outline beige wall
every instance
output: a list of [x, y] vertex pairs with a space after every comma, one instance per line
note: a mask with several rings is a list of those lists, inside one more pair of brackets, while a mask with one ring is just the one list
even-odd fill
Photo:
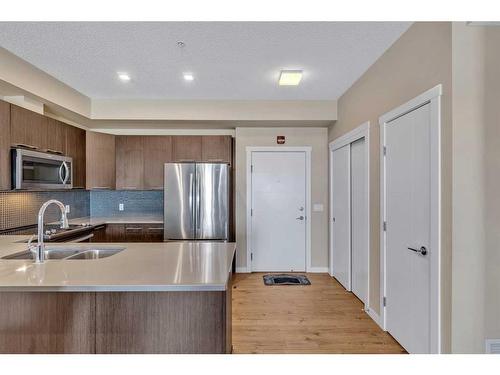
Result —
[[500, 338], [500, 195], [500, 74], [500, 27], [488, 27], [486, 31], [485, 62], [486, 67], [485, 88], [485, 116], [486, 132], [485, 136], [486, 150], [485, 176], [486, 196], [486, 281], [486, 290], [485, 303], [486, 321], [485, 334], [486, 338]]
[[54, 103], [78, 114], [89, 117], [91, 109], [91, 101], [88, 97], [23, 60], [5, 49], [0, 47], [0, 91], [5, 95], [20, 95], [29, 94], [34, 98], [46, 102]]
[[485, 92], [485, 29], [481, 27], [470, 27], [462, 23], [454, 23], [452, 41], [453, 79], [453, 236], [452, 283], [452, 352], [457, 353], [484, 353], [485, 311], [485, 218], [485, 118], [484, 114]]
[[370, 218], [371, 222], [370, 241], [371, 252], [370, 275], [370, 300], [375, 311], [380, 312], [379, 298], [380, 294], [380, 264], [379, 227], [380, 204], [379, 191], [380, 182], [379, 175], [379, 132], [378, 119], [382, 115], [438, 84], [443, 84], [442, 109], [442, 169], [443, 173], [442, 186], [442, 249], [443, 351], [450, 351], [451, 309], [451, 144], [452, 123], [451, 104], [451, 23], [415, 23], [388, 49], [338, 101], [338, 119], [329, 130], [329, 140], [335, 139], [367, 121], [371, 122], [370, 137]]
[[327, 128], [236, 128], [236, 156], [235, 169], [236, 191], [236, 219], [237, 267], [247, 267], [246, 260], [247, 252], [246, 239], [246, 146], [276, 146], [276, 135], [283, 135], [287, 138], [285, 146], [312, 146], [311, 161], [312, 167], [311, 176], [312, 174], [311, 193], [312, 203], [320, 203], [324, 205], [324, 212], [312, 212], [311, 225], [311, 251], [313, 267], [328, 267], [328, 236], [327, 232], [328, 202], [328, 161]]

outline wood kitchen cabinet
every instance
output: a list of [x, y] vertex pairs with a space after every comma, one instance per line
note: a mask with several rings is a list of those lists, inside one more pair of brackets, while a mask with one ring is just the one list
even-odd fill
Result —
[[94, 231], [94, 236], [91, 242], [163, 242], [163, 224], [141, 223], [131, 223], [127, 224], [109, 224], [105, 225], [105, 230]]
[[164, 178], [164, 164], [172, 161], [172, 137], [168, 136], [143, 136], [144, 182], [143, 188], [147, 190], [162, 190], [164, 185], [163, 176]]
[[202, 151], [201, 162], [213, 162], [215, 163], [220, 162], [231, 164], [232, 156], [232, 136], [203, 136], [202, 139], [201, 149]]
[[139, 190], [143, 189], [144, 183], [144, 167], [143, 144], [143, 136], [116, 136], [116, 190]]
[[125, 235], [124, 242], [163, 242], [163, 224], [125, 224], [124, 229]]
[[47, 152], [63, 155], [67, 154], [66, 153], [66, 131], [69, 126], [55, 119], [50, 118], [46, 118], [47, 124], [47, 146], [46, 148]]
[[202, 161], [202, 136], [174, 136], [172, 140], [172, 150], [173, 162], [185, 162]]
[[114, 189], [116, 176], [115, 169], [115, 136], [109, 134], [87, 131], [86, 134], [86, 185], [87, 189]]
[[164, 228], [163, 224], [143, 224], [143, 242], [163, 242], [164, 238]]
[[47, 118], [44, 116], [35, 112], [19, 107], [15, 105], [11, 105], [10, 123], [11, 129], [11, 144], [14, 146], [19, 146], [41, 151], [45, 151], [47, 148], [47, 139], [48, 135], [47, 130]]
[[66, 154], [73, 158], [73, 188], [86, 188], [86, 134], [85, 130], [73, 126], [67, 125], [66, 128]]
[[10, 158], [10, 104], [4, 101], [0, 101], [0, 190], [11, 190], [11, 178], [10, 169], [11, 171]]
[[93, 233], [92, 231], [93, 236], [90, 241], [91, 242], [108, 242], [106, 233], [107, 227], [104, 223], [103, 225], [100, 225], [94, 228]]
[[105, 237], [105, 241], [103, 242], [124, 242], [125, 236], [124, 225], [122, 224], [107, 224], [106, 226]]

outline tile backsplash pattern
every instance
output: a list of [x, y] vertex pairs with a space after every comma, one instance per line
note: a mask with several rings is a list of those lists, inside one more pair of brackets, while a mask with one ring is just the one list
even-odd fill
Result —
[[[113, 190], [99, 191], [94, 190], [90, 192], [90, 212], [91, 216], [126, 216], [132, 214], [142, 214], [154, 216], [163, 216], [163, 191], [111, 191]], [[119, 212], [119, 204], [124, 203], [124, 210]]]
[[[56, 199], [67, 205], [70, 205], [71, 212], [68, 214], [68, 218], [86, 217], [90, 215], [90, 205], [89, 192], [84, 190], [74, 190], [70, 191], [51, 191], [29, 192], [0, 192], [0, 230], [4, 230], [24, 226], [33, 225], [37, 223], [37, 217], [39, 209], [44, 202], [50, 199]], [[45, 217], [45, 222], [51, 222], [60, 220], [60, 212], [58, 207], [52, 206], [47, 209]]]

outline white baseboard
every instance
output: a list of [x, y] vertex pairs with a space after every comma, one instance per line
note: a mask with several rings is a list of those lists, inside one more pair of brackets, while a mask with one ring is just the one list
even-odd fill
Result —
[[365, 312], [369, 315], [372, 320], [374, 320], [381, 329], [384, 330], [380, 315], [376, 313], [376, 311], [367, 307], [365, 310]]
[[250, 273], [250, 271], [246, 268], [248, 267], [236, 267], [236, 273]]
[[328, 273], [329, 271], [328, 267], [311, 267], [306, 271], [309, 273]]

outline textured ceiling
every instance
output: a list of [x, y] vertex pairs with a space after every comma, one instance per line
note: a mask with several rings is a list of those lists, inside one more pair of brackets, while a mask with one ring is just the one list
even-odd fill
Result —
[[[42, 23], [34, 22], [14, 23], [0, 22], [0, 46], [22, 58], [91, 98], [133, 98], [255, 100], [334, 100], [343, 94], [411, 24], [404, 22], [318, 22], [314, 23], [276, 22], [165, 22], [155, 23], [133, 22], [66, 22]], [[277, 82], [280, 69], [304, 69], [304, 77], [299, 87], [278, 87]], [[117, 79], [116, 71], [125, 71], [131, 75], [132, 81], [126, 84]], [[193, 72], [196, 79], [192, 82], [184, 82], [182, 72]], [[179, 48], [176, 41], [185, 41], [185, 48]]]

